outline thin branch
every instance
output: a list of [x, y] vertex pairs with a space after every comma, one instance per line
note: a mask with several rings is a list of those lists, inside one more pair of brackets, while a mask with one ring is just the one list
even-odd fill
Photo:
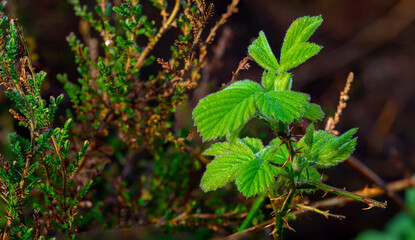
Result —
[[223, 25], [232, 14], [237, 12], [238, 11], [237, 6], [240, 0], [233, 0], [232, 3], [227, 6], [227, 11], [224, 13], [222, 15], [219, 21], [216, 22], [215, 26], [211, 29], [209, 34], [205, 41], [205, 43], [206, 45], [210, 43], [214, 38], [216, 34], [218, 28]]
[[180, 0], [176, 0], [175, 3], [174, 7], [170, 16], [166, 22], [164, 23], [157, 34], [154, 38], [150, 40], [147, 46], [142, 53], [134, 66], [134, 68], [140, 68], [144, 65], [144, 61], [147, 56], [153, 49], [166, 30], [170, 27], [174, 20], [179, 10], [180, 6]]
[[[311, 207], [321, 209], [327, 209], [337, 207], [341, 207], [351, 202], [355, 202], [356, 200], [344, 197], [334, 197], [319, 201], [318, 201], [309, 205]], [[221, 239], [239, 239], [244, 236], [248, 235], [250, 233], [263, 230], [265, 228], [273, 226], [273, 219], [271, 219], [249, 228], [239, 232], [233, 234]], [[387, 188], [395, 192], [402, 191], [411, 187], [415, 186], [415, 177], [410, 178], [392, 182], [387, 184]], [[355, 194], [363, 196], [363, 197], [372, 198], [385, 194], [384, 190], [378, 187], [374, 187], [372, 188], [365, 188], [361, 190], [353, 192]], [[307, 211], [297, 211], [293, 212], [294, 215], [299, 216], [311, 211]]]
[[321, 182], [315, 181], [314, 182], [310, 181], [311, 182], [300, 183], [297, 188], [315, 189], [319, 189], [325, 192], [329, 192], [337, 195], [349, 198], [366, 203], [369, 206], [368, 209], [373, 207], [386, 208], [387, 204], [386, 202], [383, 203], [366, 197], [358, 194], [341, 189], [334, 187], [328, 185]]
[[302, 204], [296, 204], [294, 205], [301, 210], [298, 211], [310, 211], [315, 212], [322, 215], [326, 218], [332, 217], [341, 220], [346, 218], [346, 217], [342, 215], [331, 214], [328, 210], [324, 211], [314, 207]]
[[231, 85], [234, 81], [235, 81], [238, 74], [241, 70], [249, 70], [250, 66], [249, 61], [253, 59], [249, 56], [246, 57], [244, 57], [243, 60], [241, 60], [238, 66], [238, 67], [235, 72], [232, 72], [232, 78], [230, 82]]
[[351, 156], [346, 160], [346, 164], [353, 168], [355, 170], [367, 179], [378, 186], [382, 189], [383, 189], [387, 196], [402, 209], [404, 209], [404, 203], [401, 197], [395, 192], [388, 188], [386, 183], [381, 177], [355, 157]]

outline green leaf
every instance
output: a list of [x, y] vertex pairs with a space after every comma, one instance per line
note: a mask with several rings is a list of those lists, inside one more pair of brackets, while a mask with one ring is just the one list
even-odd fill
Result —
[[[315, 163], [318, 167], [323, 168], [334, 166], [348, 158], [352, 154], [355, 149], [357, 138], [352, 138], [356, 132], [358, 128], [354, 128], [340, 136], [336, 136], [327, 131], [320, 131], [314, 132], [313, 137], [313, 143], [311, 149], [305, 150], [311, 153], [307, 157], [309, 161]], [[309, 148], [310, 144], [305, 147]]]
[[323, 21], [321, 16], [317, 16], [313, 17], [306, 16], [298, 19], [293, 22], [289, 28], [285, 36], [283, 45], [281, 50], [280, 61], [281, 66], [278, 73], [283, 73], [299, 65], [318, 53], [322, 47], [311, 43], [307, 43], [307, 42], [311, 36], [320, 25]]
[[301, 172], [301, 179], [306, 179], [308, 181], [317, 181], [321, 180], [321, 175], [314, 167], [308, 166], [310, 167], [306, 167], [306, 169]]
[[304, 137], [304, 141], [306, 148], [307, 146], [306, 150], [312, 149], [314, 138], [313, 139], [314, 135], [314, 123], [311, 123], [308, 128], [307, 127], [306, 133]]
[[209, 140], [224, 136], [226, 134], [238, 129], [241, 125], [245, 125], [254, 115], [256, 110], [255, 105], [255, 94], [260, 91], [262, 91], [262, 87], [258, 84], [249, 80], [245, 80], [241, 81], [238, 81], [221, 91], [209, 95], [201, 100], [193, 111], [193, 117], [197, 128], [204, 140]]
[[249, 53], [258, 64], [264, 68], [272, 72], [278, 72], [279, 66], [278, 62], [270, 47], [268, 42], [263, 31], [261, 31], [258, 38], [249, 46], [248, 51]]
[[211, 191], [223, 186], [230, 181], [235, 180], [238, 188], [241, 193], [247, 197], [261, 193], [272, 184], [276, 175], [280, 172], [280, 168], [273, 166], [261, 158], [264, 147], [261, 140], [253, 138], [246, 138], [242, 139], [238, 139], [233, 143], [226, 142], [213, 144], [210, 148], [205, 151], [203, 155], [211, 155], [216, 157], [211, 163], [207, 165], [207, 169], [202, 178], [201, 187], [204, 191]]
[[216, 157], [212, 162], [207, 165], [206, 170], [202, 177], [200, 186], [204, 192], [215, 190], [223, 186], [230, 181], [234, 179], [236, 174], [240, 169], [242, 165], [247, 163], [252, 160], [249, 155], [242, 155], [235, 153], [230, 153], [232, 154], [227, 154]]
[[261, 83], [267, 91], [268, 90], [273, 90], [274, 88], [274, 84], [275, 84], [277, 79], [277, 75], [273, 72], [265, 70], [264, 71], [262, 75], [261, 82]]
[[292, 74], [288, 73], [286, 73], [282, 75], [278, 75], [276, 81], [275, 85], [274, 90], [279, 91], [291, 90], [292, 82]]
[[256, 103], [258, 108], [258, 112], [268, 117], [272, 117], [273, 119], [287, 123], [291, 123], [293, 121], [302, 117], [305, 113], [308, 105], [309, 97], [307, 94], [297, 92], [289, 91], [271, 91], [269, 92], [258, 92], [256, 99]]
[[247, 137], [239, 140], [246, 146], [255, 154], [262, 150], [264, 147], [261, 140], [256, 138], [251, 138]]
[[319, 52], [322, 48], [323, 47], [313, 43], [303, 43], [293, 46], [290, 50], [290, 51], [285, 54], [281, 56], [281, 65], [279, 69], [280, 72], [283, 73], [292, 69], [303, 63], [309, 59], [310, 58], [319, 53]]
[[215, 190], [223, 186], [230, 181], [234, 180], [237, 173], [243, 165], [248, 163], [252, 160], [252, 156], [248, 155], [243, 155], [236, 153], [229, 153], [215, 158], [213, 161], [206, 166], [206, 171], [203, 175], [200, 186], [204, 192]]
[[249, 137], [242, 139], [236, 139], [236, 141], [231, 143], [229, 142], [222, 142], [216, 143], [212, 145], [207, 149], [203, 152], [203, 155], [208, 156], [219, 156], [225, 154], [231, 153], [232, 152], [236, 153], [247, 154], [251, 153], [255, 154], [264, 148], [264, 147], [260, 139], [252, 138], [247, 138]]
[[286, 146], [284, 145], [278, 146], [280, 145], [273, 146], [270, 144], [261, 151], [258, 154], [259, 157], [265, 161], [271, 162], [278, 165], [283, 165], [286, 160], [288, 157], [288, 150]]
[[[215, 156], [215, 159], [207, 165], [206, 171], [203, 176], [201, 182], [201, 188], [205, 191], [211, 191], [223, 186], [228, 182], [234, 180], [235, 176], [242, 166], [257, 158], [252, 149], [258, 149], [263, 145], [259, 139], [249, 139], [246, 138], [242, 140], [240, 139], [231, 144], [227, 142], [213, 144], [213, 145], [202, 154]], [[246, 144], [247, 141], [250, 145]]]
[[244, 196], [248, 197], [256, 195], [261, 193], [265, 191], [265, 189], [269, 188], [271, 184], [275, 181], [275, 177], [279, 172], [280, 168], [275, 167], [268, 163], [269, 162], [264, 161], [257, 157], [248, 163], [243, 165], [240, 169], [236, 177], [236, 184], [239, 190]]
[[287, 32], [284, 38], [284, 42], [281, 51], [281, 60], [295, 45], [307, 42], [311, 36], [315, 31], [321, 24], [323, 20], [321, 16], [315, 16], [313, 17], [307, 16], [296, 19], [292, 24], [287, 31]]
[[325, 115], [320, 106], [316, 104], [310, 103], [307, 108], [304, 116], [312, 121], [322, 120], [323, 119]]

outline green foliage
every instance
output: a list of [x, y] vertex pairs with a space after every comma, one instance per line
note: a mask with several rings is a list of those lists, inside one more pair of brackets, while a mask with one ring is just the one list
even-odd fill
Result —
[[248, 51], [250, 55], [254, 58], [257, 63], [267, 70], [271, 72], [278, 72], [279, 66], [278, 62], [269, 45], [268, 41], [265, 36], [265, 34], [261, 31], [258, 38], [249, 46]]
[[[75, 160], [70, 154], [68, 135], [71, 119], [67, 121], [62, 129], [52, 127], [59, 104], [62, 102], [63, 96], [51, 97], [49, 103], [42, 99], [40, 92], [42, 84], [46, 76], [46, 72], [35, 72], [28, 56], [21, 56], [17, 49], [26, 48], [24, 39], [14, 21], [6, 17], [2, 17], [1, 22], [0, 34], [2, 37], [0, 41], [0, 59], [1, 85], [6, 86], [6, 95], [13, 102], [14, 108], [10, 112], [20, 125], [26, 128], [30, 134], [29, 138], [13, 133], [9, 137], [11, 149], [15, 156], [8, 159], [2, 159], [0, 163], [0, 177], [1, 189], [0, 194], [5, 203], [6, 209], [4, 215], [7, 220], [6, 226], [1, 233], [2, 239], [38, 239], [42, 233], [53, 229], [71, 238], [75, 236], [76, 229], [73, 224], [77, 211], [77, 206], [80, 200], [85, 194], [90, 184], [84, 188], [72, 189], [71, 180], [78, 167], [78, 163], [86, 152], [83, 148]], [[40, 198], [31, 196], [34, 189], [42, 191]], [[35, 213], [26, 214], [28, 209]], [[41, 222], [40, 214], [46, 221]], [[3, 2], [0, 7], [4, 7]]]
[[[270, 47], [264, 33], [260, 32], [259, 36], [248, 48], [250, 54], [255, 61], [265, 69], [261, 80], [262, 86], [250, 80], [237, 81], [221, 91], [212, 94], [202, 99], [193, 111], [194, 122], [204, 140], [211, 140], [227, 135], [227, 141], [214, 144], [203, 153], [208, 156], [214, 156], [213, 161], [208, 164], [200, 185], [204, 191], [216, 190], [229, 182], [234, 181], [238, 189], [244, 196], [249, 197], [266, 193], [270, 199], [276, 215], [275, 220], [276, 230], [273, 236], [282, 237], [283, 220], [291, 207], [291, 202], [294, 196], [317, 188], [364, 201], [363, 198], [337, 190], [320, 182], [321, 176], [314, 167], [323, 168], [334, 166], [347, 159], [354, 150], [356, 139], [352, 137], [358, 129], [353, 129], [338, 137], [327, 131], [315, 131], [313, 122], [308, 128], [303, 138], [299, 139], [293, 136], [289, 127], [291, 123], [298, 122], [305, 118], [315, 121], [320, 120], [325, 116], [320, 107], [316, 104], [309, 103], [310, 99], [307, 94], [291, 91], [292, 74], [287, 72], [296, 67], [318, 53], [322, 47], [307, 41], [322, 22], [321, 16], [299, 18], [290, 26], [285, 37], [279, 64]], [[265, 148], [260, 140], [255, 138], [237, 138], [241, 130], [248, 121], [254, 117], [264, 120], [277, 136]]]
[[212, 94], [201, 100], [197, 107], [194, 109], [193, 114], [195, 122], [204, 140], [209, 140], [224, 136], [229, 132], [236, 130], [241, 125], [245, 125], [254, 115], [256, 111], [256, 94], [262, 90], [261, 86], [256, 83], [249, 80], [245, 80], [236, 82], [225, 89], [216, 93]]
[[291, 74], [287, 72], [303, 63], [310, 58], [317, 54], [322, 48], [321, 46], [307, 42], [310, 37], [323, 21], [321, 16], [311, 17], [306, 16], [298, 19], [291, 25], [286, 34], [281, 51], [280, 60], [279, 64], [271, 49], [264, 33], [261, 31], [258, 38], [249, 46], [248, 51], [255, 61], [265, 69], [262, 79], [263, 86], [268, 90], [272, 89], [279, 90], [290, 90], [291, 86], [292, 78]]
[[[304, 137], [304, 154], [310, 163], [322, 168], [334, 166], [348, 157], [354, 150], [356, 143], [357, 138], [352, 138], [355, 133], [356, 133], [357, 129], [352, 129], [342, 135], [338, 137], [327, 131], [314, 131], [314, 124], [311, 124], [307, 130], [306, 134]], [[300, 141], [298, 146], [301, 146], [302, 141]]]
[[311, 17], [306, 16], [301, 18], [297, 20], [291, 25], [286, 34], [284, 38], [284, 42], [282, 46], [280, 60], [281, 65], [278, 70], [280, 74], [284, 73], [296, 67], [318, 53], [322, 48], [322, 47], [313, 43], [307, 43], [308, 40], [318, 27], [319, 27], [323, 20], [321, 16]]
[[204, 152], [205, 155], [215, 156], [215, 159], [207, 166], [207, 170], [202, 178], [201, 186], [204, 191], [216, 190], [218, 188], [223, 186], [230, 181], [235, 181], [236, 184], [239, 190], [247, 197], [261, 193], [273, 183], [273, 177], [278, 169], [261, 158], [261, 152], [264, 147], [260, 139], [248, 138], [240, 139], [231, 144], [226, 142], [222, 143], [216, 143]]
[[[189, 132], [184, 126], [181, 130], [174, 125], [178, 107], [186, 103], [188, 91], [196, 87], [201, 76], [201, 69], [208, 64], [209, 46], [214, 40], [217, 31], [236, 10], [237, 1], [233, 1], [227, 10], [214, 25], [208, 23], [213, 14], [213, 6], [208, 4], [204, 0], [192, 1], [175, 0], [171, 1], [156, 0], [148, 1], [107, 1], [97, 0], [95, 6], [83, 6], [86, 2], [78, 0], [68, 0], [80, 20], [79, 34], [72, 33], [66, 38], [78, 67], [79, 79], [73, 79], [70, 74], [62, 74], [58, 76], [72, 103], [73, 127], [70, 141], [76, 143], [76, 149], [82, 149], [82, 139], [90, 139], [91, 143], [85, 155], [90, 156], [76, 173], [74, 181], [84, 183], [96, 178], [94, 188], [99, 189], [86, 197], [94, 203], [81, 223], [85, 229], [93, 229], [87, 219], [99, 219], [96, 224], [112, 227], [124, 228], [139, 222], [157, 222], [172, 228], [177, 226], [168, 222], [179, 212], [193, 210], [197, 207], [190, 207], [189, 195], [194, 187], [191, 183], [191, 174], [201, 169], [201, 162], [194, 157], [195, 150], [190, 145]], [[104, 197], [103, 205], [95, 204]], [[108, 213], [107, 208], [117, 209]], [[111, 199], [117, 199], [115, 205]]]

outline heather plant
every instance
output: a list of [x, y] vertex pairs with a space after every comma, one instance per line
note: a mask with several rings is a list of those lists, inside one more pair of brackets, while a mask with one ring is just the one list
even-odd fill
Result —
[[[314, 123], [323, 119], [324, 114], [319, 105], [310, 102], [310, 96], [304, 93], [292, 91], [292, 70], [318, 53], [322, 47], [308, 40], [322, 22], [322, 17], [303, 17], [293, 23], [286, 34], [279, 59], [274, 55], [263, 31], [248, 49], [250, 56], [244, 59], [227, 87], [202, 99], [193, 112], [193, 119], [204, 141], [225, 137], [225, 141], [212, 144], [203, 154], [214, 157], [211, 161], [200, 155], [196, 141], [192, 141], [190, 130], [175, 122], [179, 106], [185, 105], [190, 91], [198, 85], [203, 68], [210, 65], [208, 52], [218, 30], [237, 9], [238, 0], [232, 0], [216, 23], [212, 23], [213, 5], [201, 0], [148, 1], [128, 0], [97, 0], [84, 7], [81, 0], [68, 0], [79, 19], [79, 33], [72, 33], [66, 38], [77, 66], [77, 76], [62, 74], [58, 76], [72, 104], [64, 116], [55, 116], [64, 96], [52, 97], [46, 102], [41, 95], [41, 89], [46, 73], [34, 69], [24, 37], [15, 20], [5, 17], [1, 18], [0, 59], [1, 84], [6, 88], [6, 94], [13, 104], [10, 112], [21, 126], [10, 137], [12, 155], [0, 160], [0, 190], [6, 223], [0, 234], [1, 239], [39, 239], [59, 237], [76, 238], [79, 233], [98, 228], [105, 230], [123, 228], [121, 232], [134, 226], [157, 226], [165, 230], [201, 231], [201, 235], [230, 230], [244, 230], [251, 224], [266, 220], [266, 212], [259, 211], [265, 198], [269, 198], [274, 215], [274, 238], [282, 238], [283, 230], [295, 216], [291, 213], [296, 209], [320, 213], [327, 217], [343, 218], [304, 204], [302, 196], [320, 190], [364, 202], [370, 206], [385, 207], [385, 204], [324, 184], [318, 169], [335, 166], [350, 156], [356, 145], [355, 128], [337, 137], [330, 131], [317, 131]], [[256, 197], [250, 210], [246, 201], [221, 203], [227, 192], [217, 191], [204, 198], [194, 180], [199, 178], [203, 164], [208, 164], [200, 185], [204, 191], [216, 190], [233, 181], [244, 197]], [[260, 138], [239, 137], [246, 124], [253, 118], [261, 119], [273, 132], [272, 140], [266, 146]], [[240, 68], [247, 68], [250, 57], [264, 69], [260, 84], [250, 80], [234, 81]], [[292, 127], [304, 120], [310, 123], [304, 135], [294, 135]], [[215, 208], [215, 213], [203, 213], [207, 208]]]
[[[133, 0], [115, 1], [97, 0], [94, 7], [90, 8], [78, 0], [70, 0], [76, 15], [80, 17], [80, 37], [73, 32], [66, 38], [75, 57], [79, 77], [75, 82], [67, 73], [58, 76], [71, 100], [75, 126], [73, 133], [73, 142], [80, 144], [80, 139], [89, 139], [91, 143], [86, 153], [88, 157], [80, 163], [80, 169], [75, 177], [81, 183], [97, 178], [98, 188], [108, 189], [106, 198], [115, 198], [117, 203], [113, 207], [115, 214], [103, 213], [96, 204], [81, 225], [87, 225], [90, 219], [100, 215], [101, 223], [105, 221], [111, 226], [124, 227], [132, 225], [137, 222], [154, 222], [166, 225], [178, 212], [183, 211], [183, 203], [188, 195], [190, 175], [201, 168], [200, 162], [193, 156], [195, 151], [189, 147], [189, 130], [175, 128], [175, 114], [178, 108], [186, 102], [188, 92], [196, 87], [201, 76], [201, 69], [209, 63], [208, 54], [209, 46], [214, 40], [217, 31], [236, 10], [237, 0], [231, 1], [226, 11], [216, 23], [209, 23], [213, 14], [213, 5], [201, 0], [148, 1], [144, 2]], [[168, 46], [167, 51], [159, 56], [156, 50], [161, 44]], [[104, 168], [109, 165], [115, 170], [112, 175], [104, 174]], [[146, 9], [155, 10], [158, 15], [152, 16], [144, 14]], [[183, 180], [178, 182], [174, 180], [179, 178]]]
[[[68, 118], [62, 127], [54, 127], [54, 118], [64, 95], [56, 97], [51, 96], [48, 102], [41, 97], [41, 87], [46, 75], [45, 71], [35, 72], [30, 59], [23, 35], [13, 19], [3, 16], [0, 21], [0, 71], [1, 77], [0, 84], [6, 88], [6, 95], [13, 104], [10, 112], [22, 128], [20, 133], [11, 133], [9, 139], [13, 155], [0, 160], [0, 195], [6, 209], [1, 214], [7, 220], [6, 225], [1, 231], [1, 239], [37, 239], [57, 232], [73, 239], [77, 230], [74, 224], [77, 217], [79, 201], [83, 198], [90, 186], [90, 182], [83, 186], [75, 187], [72, 180], [88, 147], [88, 141], [83, 142], [80, 152], [74, 153], [70, 151], [69, 133], [72, 120]], [[5, 4], [1, 2], [0, 11], [4, 8]]]
[[[353, 136], [358, 129], [352, 129], [341, 135], [337, 136], [328, 131], [315, 130], [314, 122], [323, 119], [324, 114], [319, 105], [310, 102], [309, 95], [291, 90], [293, 74], [289, 72], [318, 53], [322, 47], [308, 41], [311, 36], [323, 21], [321, 16], [307, 17], [296, 19], [289, 28], [285, 36], [279, 59], [273, 53], [264, 33], [260, 32], [258, 37], [248, 48], [249, 54], [264, 70], [260, 84], [250, 80], [235, 81], [222, 90], [207, 96], [200, 101], [193, 111], [194, 122], [204, 141], [226, 136], [226, 141], [213, 144], [202, 154], [215, 157], [207, 166], [200, 185], [204, 191], [212, 191], [224, 186], [229, 182], [234, 182], [240, 193], [247, 197], [258, 196], [259, 202], [266, 196], [270, 201], [273, 209], [275, 229], [272, 233], [275, 238], [282, 239], [284, 227], [290, 228], [287, 222], [291, 218], [290, 211], [294, 208], [311, 208], [295, 202], [298, 196], [320, 190], [364, 202], [371, 207], [387, 207], [385, 204], [324, 184], [318, 169], [332, 167], [347, 159], [354, 150], [357, 138]], [[258, 118], [266, 123], [274, 134], [274, 139], [264, 146], [261, 139], [251, 137], [239, 138], [239, 134], [250, 119]], [[304, 135], [293, 135], [291, 128], [292, 124], [301, 122], [303, 118], [311, 121]], [[253, 217], [260, 206], [256, 202], [239, 230], [242, 230]], [[326, 216], [341, 217], [314, 209]]]

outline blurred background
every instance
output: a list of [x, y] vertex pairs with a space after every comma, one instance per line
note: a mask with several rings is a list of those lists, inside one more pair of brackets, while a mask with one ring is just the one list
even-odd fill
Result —
[[[240, 61], [247, 55], [247, 47], [262, 29], [265, 32], [272, 48], [276, 54], [281, 47], [285, 32], [293, 20], [304, 15], [323, 15], [324, 22], [312, 37], [312, 41], [324, 47], [320, 54], [294, 70], [293, 89], [310, 94], [313, 101], [321, 105], [327, 116], [333, 116], [337, 106], [339, 95], [345, 85], [348, 72], [354, 72], [355, 78], [349, 95], [350, 99], [336, 128], [341, 132], [359, 126], [357, 151], [353, 155], [388, 182], [408, 177], [415, 171], [415, 128], [413, 124], [415, 117], [415, 0], [317, 0], [313, 1], [297, 0], [284, 1], [276, 0], [241, 0], [238, 13], [232, 16], [218, 34], [211, 57], [214, 61], [204, 70], [200, 85], [192, 94], [187, 109], [182, 110], [179, 119], [183, 119], [184, 125], [191, 126], [191, 110], [200, 98], [211, 92], [218, 90], [222, 84], [229, 82]], [[64, 0], [10, 0], [8, 6], [11, 13], [19, 19], [20, 24], [23, 28], [33, 55], [35, 67], [49, 73], [43, 96], [64, 94], [61, 84], [56, 79], [56, 74], [67, 72], [70, 78], [75, 79], [77, 74], [72, 54], [65, 39], [70, 32], [78, 32], [79, 20], [74, 14], [70, 5]], [[327, 219], [314, 213], [289, 224], [298, 232], [286, 231], [285, 239], [352, 239], [360, 232], [369, 228], [382, 229], [387, 221], [399, 211], [399, 207], [385, 197], [377, 198], [390, 203], [387, 209], [374, 209], [362, 211], [365, 205], [360, 203], [350, 204], [345, 207], [332, 209], [331, 213], [345, 215], [346, 219], [340, 222], [336, 219]], [[370, 182], [346, 164], [342, 164], [337, 167], [325, 171], [328, 184], [352, 191], [361, 189]], [[1, 108], [1, 139], [6, 139], [13, 127], [13, 120], [7, 115], [7, 106]], [[250, 70], [241, 72], [237, 79], [248, 78], [259, 82], [263, 70], [252, 61]], [[230, 1], [214, 0], [215, 12], [212, 23], [224, 12]], [[163, 57], [163, 41], [161, 41], [153, 53], [156, 57]], [[7, 103], [3, 93], [0, 98], [3, 107]], [[261, 127], [253, 127], [258, 130], [255, 134], [264, 134]], [[320, 129], [324, 128], [325, 121], [318, 124]], [[92, 4], [96, 1], [88, 0], [84, 4]], [[66, 107], [70, 106], [68, 98], [66, 98]], [[151, 9], [147, 14], [152, 14]]]

